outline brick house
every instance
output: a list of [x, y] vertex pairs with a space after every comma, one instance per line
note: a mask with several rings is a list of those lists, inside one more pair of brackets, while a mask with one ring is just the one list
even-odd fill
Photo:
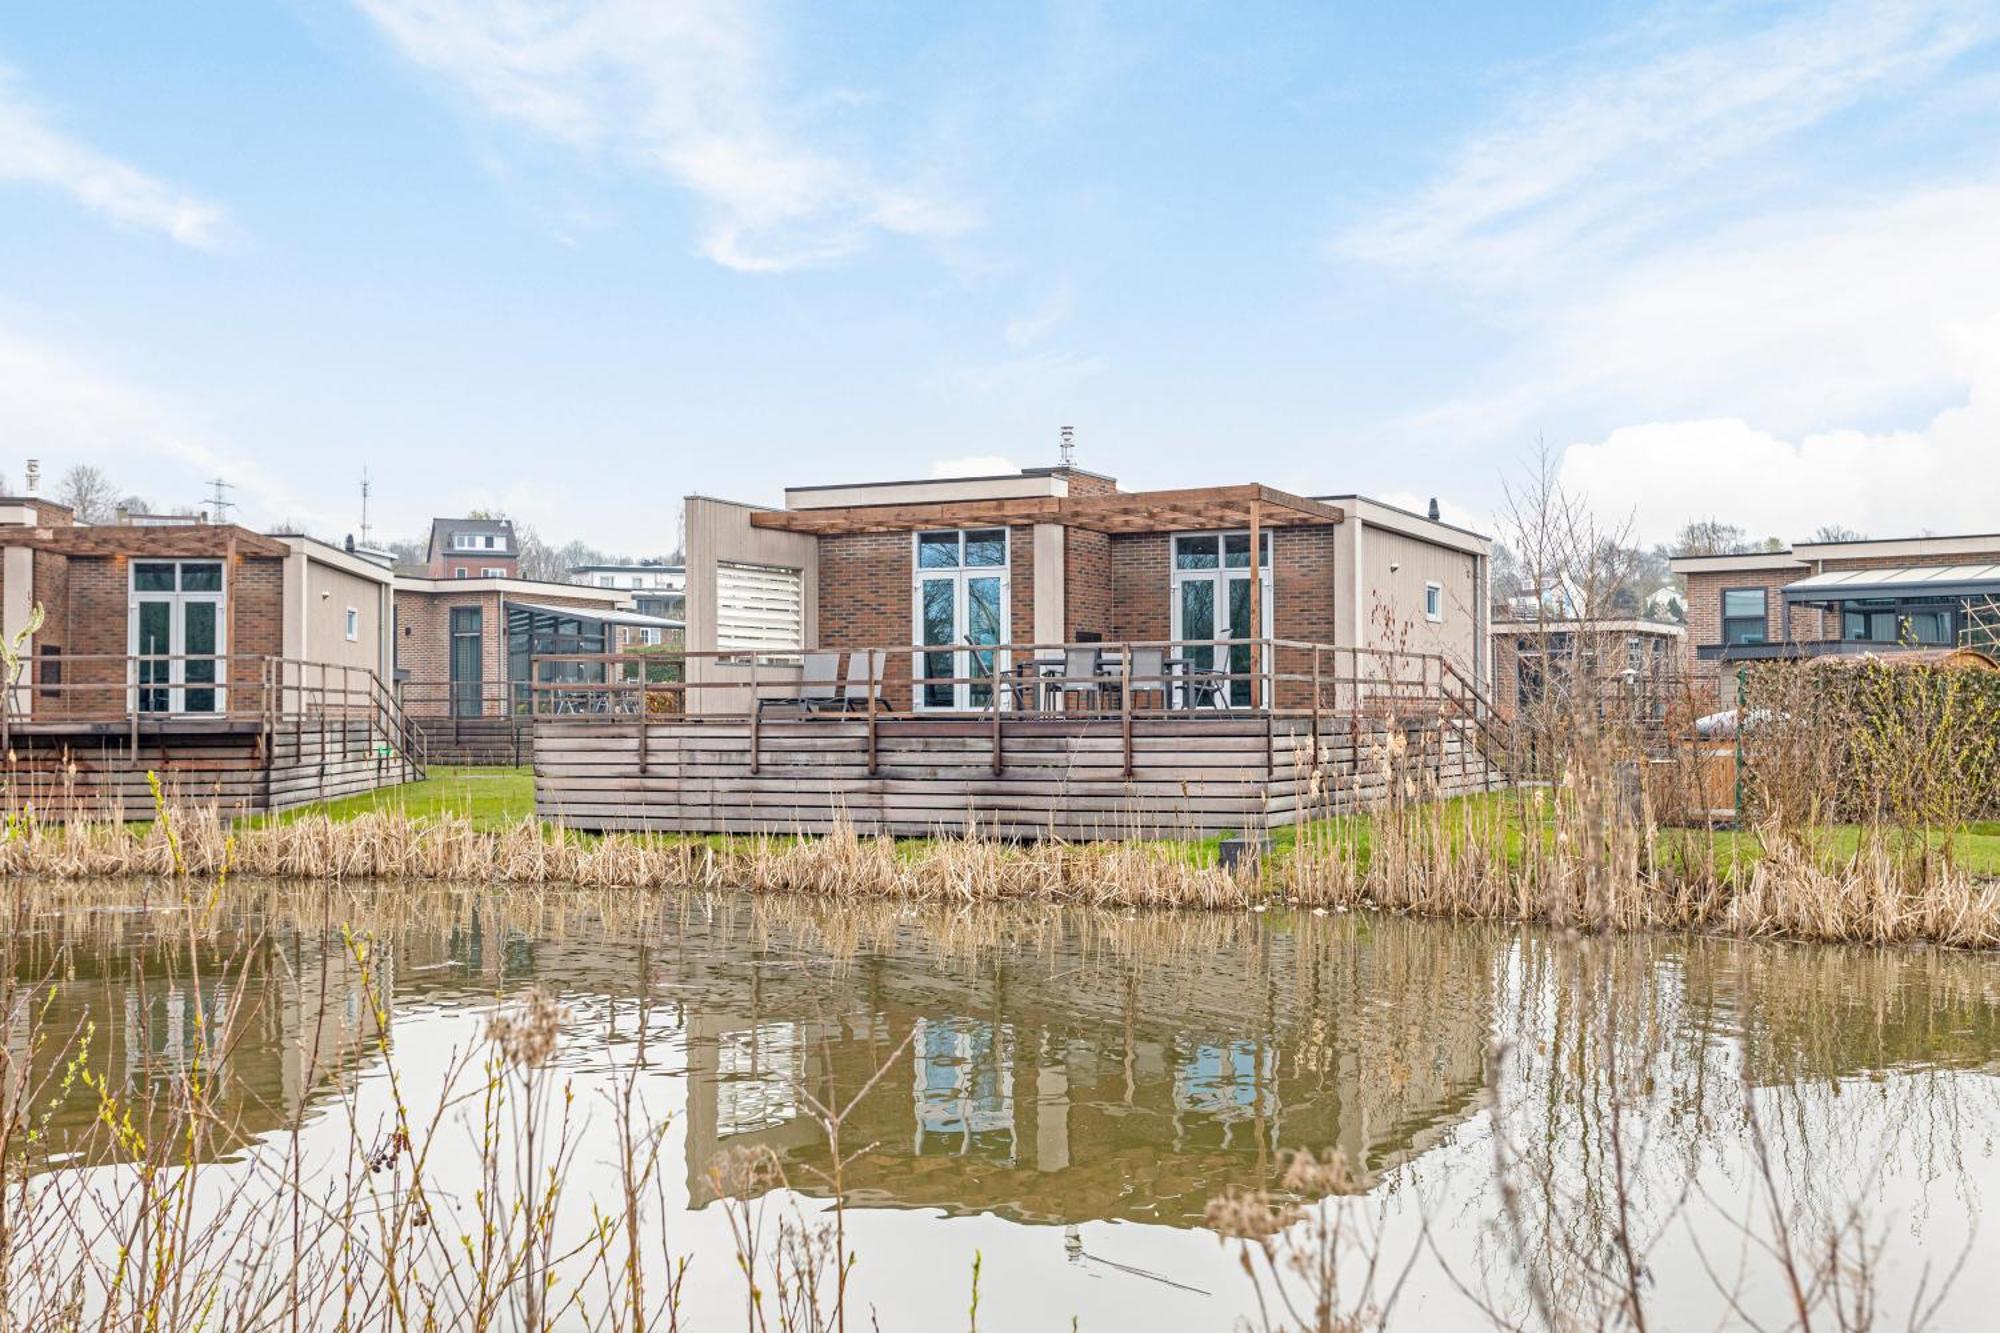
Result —
[[[0, 624], [10, 641], [20, 639], [28, 665], [10, 703], [16, 720], [156, 715], [191, 716], [252, 708], [269, 659], [354, 672], [388, 680], [389, 571], [308, 536], [262, 534], [234, 525], [201, 522], [79, 525], [66, 507], [38, 497], [0, 499]], [[22, 638], [37, 604], [44, 612], [40, 629]]]
[[1670, 567], [1687, 582], [1688, 637], [1697, 679], [1710, 682], [1722, 704], [1734, 702], [1735, 667], [1748, 663], [1834, 654], [1877, 653], [1969, 646], [1992, 651], [2000, 617], [2000, 534], [1797, 543], [1787, 550], [1730, 555], [1676, 557]]
[[1546, 615], [1531, 619], [1497, 619], [1492, 623], [1493, 703], [1502, 716], [1515, 716], [1549, 698], [1586, 658], [1609, 678], [1621, 682], [1652, 716], [1661, 716], [1670, 691], [1679, 685], [1686, 671], [1686, 630], [1680, 625], [1652, 620], [1612, 618], [1584, 619]]
[[506, 519], [462, 518], [436, 518], [432, 522], [423, 573], [431, 579], [458, 578], [515, 578], [519, 576], [519, 550], [512, 522]]
[[[1229, 708], [1285, 699], [1283, 676], [1298, 666], [1263, 664], [1277, 686], [1259, 689], [1248, 641], [1259, 639], [1438, 655], [1482, 687], [1489, 676], [1487, 572], [1491, 542], [1483, 536], [1357, 495], [1306, 498], [1255, 485], [1127, 493], [1113, 479], [1070, 466], [1000, 476], [788, 488], [782, 510], [695, 496], [687, 499], [686, 617], [690, 680], [718, 685], [746, 678], [734, 654], [777, 657], [807, 649], [904, 648], [889, 657], [884, 691], [890, 708], [923, 711], [976, 711], [990, 696], [975, 681], [932, 682], [994, 670], [1070, 643], [1173, 643], [1195, 667], [1249, 677], [1229, 682]], [[696, 689], [689, 709], [742, 707], [736, 690]], [[995, 652], [917, 652], [920, 644], [996, 644]]]
[[496, 574], [462, 577], [397, 574], [394, 581], [394, 674], [405, 710], [416, 716], [494, 717], [530, 711], [530, 658], [540, 654], [613, 652], [677, 639], [679, 623], [635, 611], [632, 590], [529, 580]]

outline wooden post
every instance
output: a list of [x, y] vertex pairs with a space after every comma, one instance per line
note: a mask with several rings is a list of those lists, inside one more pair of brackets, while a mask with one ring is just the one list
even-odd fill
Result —
[[[989, 701], [991, 712], [991, 774], [998, 778], [1003, 770], [1001, 712], [1000, 707], [999, 657], [996, 649], [988, 675], [989, 683]], [[968, 654], [968, 663], [976, 663], [976, 655]]]
[[[866, 772], [871, 777], [876, 776], [878, 768], [877, 741], [877, 716], [880, 690], [877, 686], [874, 656], [876, 649], [864, 649], [867, 680], [867, 741]], [[881, 674], [882, 688], [886, 688], [886, 652]]]
[[649, 774], [649, 734], [648, 663], [642, 655], [637, 665], [638, 679], [639, 772], [642, 777]]
[[1123, 776], [1129, 779], [1134, 775], [1132, 697], [1132, 648], [1129, 642], [1121, 645], [1122, 656], [1121, 669], [1121, 722], [1123, 753]]
[[1313, 767], [1316, 772], [1320, 765], [1321, 691], [1321, 645], [1315, 642], [1312, 648], [1312, 689], [1311, 726]]
[[1261, 502], [1253, 499], [1249, 505], [1248, 533], [1250, 582], [1249, 587], [1250, 636], [1253, 644], [1251, 659], [1250, 704], [1253, 711], [1263, 706], [1263, 667], [1264, 649], [1262, 619]]
[[761, 710], [757, 687], [757, 653], [753, 650], [750, 655], [749, 688], [749, 771], [754, 777], [759, 771], [760, 747], [760, 728]]

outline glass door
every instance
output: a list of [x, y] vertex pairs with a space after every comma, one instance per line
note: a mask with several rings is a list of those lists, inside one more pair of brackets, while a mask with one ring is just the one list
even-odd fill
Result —
[[131, 566], [129, 651], [132, 656], [133, 710], [139, 713], [210, 714], [224, 711], [224, 599], [222, 563], [213, 561], [138, 561]]
[[[448, 673], [452, 715], [458, 717], [477, 717], [481, 715], [483, 702], [483, 606], [454, 606], [450, 611]], [[539, 702], [530, 697], [529, 707], [537, 707]]]
[[917, 533], [915, 551], [915, 613], [917, 642], [926, 649], [917, 655], [916, 674], [922, 681], [914, 702], [919, 710], [964, 711], [988, 708], [993, 703], [993, 676], [1004, 667], [996, 647], [1004, 642], [1009, 613], [1007, 582], [1008, 535], [1004, 529]]
[[[1249, 537], [1247, 533], [1211, 533], [1175, 537], [1171, 597], [1171, 638], [1184, 643], [1179, 652], [1191, 672], [1222, 671], [1232, 675], [1224, 695], [1230, 708], [1250, 706], [1254, 639], [1271, 637], [1274, 612], [1269, 533], [1263, 534], [1260, 553], [1261, 629], [1253, 634], [1250, 619]], [[1268, 677], [1269, 662], [1262, 666]]]

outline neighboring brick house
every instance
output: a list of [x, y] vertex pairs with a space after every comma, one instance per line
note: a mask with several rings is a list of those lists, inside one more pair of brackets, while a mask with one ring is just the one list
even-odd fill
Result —
[[[530, 659], [542, 654], [614, 652], [674, 639], [679, 624], [635, 612], [631, 590], [545, 582], [493, 575], [475, 578], [398, 575], [395, 579], [394, 674], [405, 710], [415, 715], [493, 716], [530, 711]], [[563, 667], [572, 679], [591, 674], [575, 672]], [[544, 677], [549, 679], [553, 664], [545, 664]]]
[[437, 518], [432, 521], [424, 571], [429, 578], [517, 578], [520, 573], [520, 554], [512, 521], [505, 519], [469, 518]]
[[[28, 665], [11, 701], [15, 719], [115, 717], [133, 714], [191, 715], [252, 710], [272, 660], [388, 676], [389, 572], [306, 536], [261, 534], [228, 523], [78, 525], [65, 507], [32, 497], [0, 500], [0, 622], [10, 641], [20, 640]], [[23, 638], [36, 605], [44, 615], [39, 630]], [[296, 666], [284, 678], [302, 679]]]
[[[750, 657], [771, 658], [762, 680], [779, 671], [778, 657], [808, 649], [892, 648], [884, 695], [892, 708], [964, 712], [988, 706], [987, 688], [967, 679], [990, 668], [975, 650], [919, 651], [922, 645], [994, 643], [1000, 671], [1068, 644], [1168, 643], [1194, 667], [1253, 677], [1247, 641], [1261, 639], [1439, 655], [1476, 683], [1488, 678], [1487, 593], [1488, 538], [1359, 496], [1304, 498], [1256, 485], [1126, 493], [1110, 478], [1068, 466], [1002, 476], [789, 488], [781, 511], [692, 496], [687, 503], [687, 637], [690, 680], [709, 686], [747, 682]], [[1310, 652], [1280, 647], [1268, 691], [1243, 678], [1229, 683], [1231, 707], [1299, 701]], [[728, 711], [747, 701], [737, 690], [696, 689], [689, 708]], [[1323, 659], [1328, 675], [1349, 671], [1350, 656]], [[1260, 535], [1258, 557], [1251, 559], [1251, 529]], [[1252, 602], [1263, 625], [1251, 631]]]
[[1676, 624], [1640, 619], [1580, 619], [1546, 616], [1535, 619], [1496, 619], [1492, 624], [1493, 704], [1502, 715], [1515, 716], [1552, 697], [1578, 671], [1579, 655], [1589, 658], [1605, 680], [1620, 682], [1648, 715], [1661, 716], [1672, 691], [1680, 687], [1686, 673], [1685, 628]]
[[1797, 543], [1787, 550], [1729, 555], [1676, 557], [1670, 567], [1687, 581], [1687, 631], [1696, 677], [1709, 683], [1722, 703], [1733, 702], [1736, 667], [1759, 661], [1834, 654], [1883, 653], [1962, 646], [1993, 648], [1992, 636], [2000, 625], [2000, 534]]

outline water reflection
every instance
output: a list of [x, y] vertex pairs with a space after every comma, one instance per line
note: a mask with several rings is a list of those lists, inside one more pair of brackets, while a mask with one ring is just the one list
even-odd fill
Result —
[[[1912, 1228], [1946, 1203], [1959, 1209], [1944, 1242], [1977, 1222], [2000, 1061], [2000, 962], [1966, 954], [1773, 946], [1687, 938], [1574, 941], [1511, 929], [1344, 916], [1132, 917], [1053, 909], [932, 911], [777, 899], [317, 891], [239, 885], [212, 930], [191, 935], [176, 915], [54, 895], [13, 942], [19, 988], [7, 1014], [7, 1055], [56, 1085], [66, 1050], [28, 1042], [30, 1005], [50, 1031], [90, 1030], [90, 1061], [130, 1096], [161, 1084], [207, 1048], [233, 1132], [213, 1146], [225, 1158], [313, 1117], [394, 1055], [431, 1060], [439, 1026], [537, 982], [558, 991], [572, 1012], [562, 1060], [582, 1078], [642, 1057], [674, 1094], [679, 1207], [696, 1213], [714, 1204], [709, 1164], [724, 1150], [762, 1145], [779, 1154], [795, 1187], [819, 1194], [834, 1165], [812, 1105], [843, 1106], [866, 1087], [844, 1126], [846, 1190], [856, 1204], [1064, 1228], [1047, 1253], [1075, 1265], [1107, 1221], [1198, 1229], [1208, 1200], [1228, 1187], [1270, 1184], [1290, 1149], [1344, 1149], [1367, 1189], [1410, 1191], [1412, 1216], [1449, 1238], [1440, 1248], [1482, 1279], [1531, 1262], [1563, 1298], [1583, 1301], [1624, 1202], [1657, 1227], [1743, 1185], [1746, 1084], [1772, 1142], [1784, 1191], [1799, 1214], [1829, 1213], [1861, 1188], [1878, 1192]], [[1529, 1185], [1510, 1240], [1495, 1233], [1488, 1094], [1502, 1104], [1500, 1149]], [[1606, 1108], [1627, 1097], [1643, 1162], [1620, 1201], [1601, 1175], [1616, 1132]], [[75, 1087], [51, 1115], [48, 1161], [60, 1162], [92, 1132], [97, 1101]]]

